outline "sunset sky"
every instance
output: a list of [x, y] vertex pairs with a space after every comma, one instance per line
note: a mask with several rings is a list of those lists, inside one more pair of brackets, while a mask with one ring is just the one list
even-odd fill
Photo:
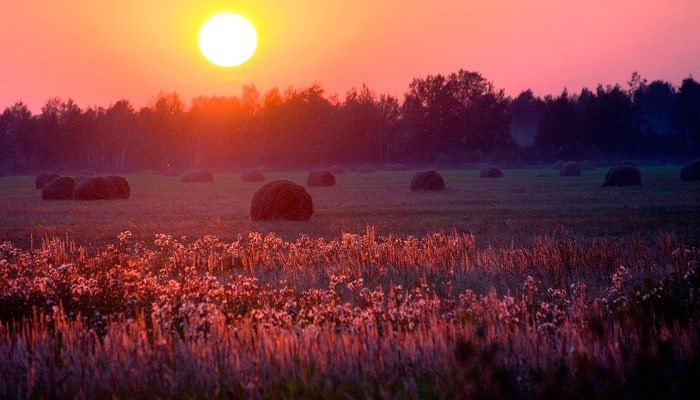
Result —
[[[413, 77], [465, 69], [479, 71], [512, 96], [529, 87], [539, 94], [558, 93], [565, 87], [575, 91], [599, 83], [626, 82], [633, 70], [650, 79], [665, 79], [677, 84], [690, 73], [700, 78], [700, 0], [464, 0], [460, 1], [372, 0], [339, 1], [317, 0], [290, 1], [286, 0], [225, 1], [137, 0], [111, 1], [79, 0], [49, 1], [0, 1], [0, 108], [22, 98], [35, 111], [50, 97], [74, 98], [80, 106], [107, 105], [125, 97], [138, 106], [150, 105], [160, 91], [177, 91], [186, 101], [197, 95], [236, 95], [243, 84], [255, 83], [262, 92], [275, 87], [303, 87], [318, 82], [329, 92], [343, 96], [349, 89], [366, 84], [378, 92], [401, 96]], [[197, 46], [197, 32], [206, 19], [224, 10], [244, 15], [255, 25], [259, 38], [257, 54], [244, 65], [230, 69], [216, 67], [203, 58]]]

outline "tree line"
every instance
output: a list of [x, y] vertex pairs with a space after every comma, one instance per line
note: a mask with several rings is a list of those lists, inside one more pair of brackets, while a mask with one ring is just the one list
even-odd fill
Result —
[[402, 100], [390, 95], [378, 95], [366, 86], [351, 90], [342, 101], [315, 85], [304, 89], [272, 90], [262, 94], [252, 85], [244, 87], [240, 96], [194, 98], [188, 108], [176, 93], [161, 94], [153, 105], [137, 109], [125, 99], [106, 107], [80, 108], [73, 100], [49, 99], [38, 114], [33, 114], [25, 103], [20, 101], [4, 109], [0, 118], [0, 170], [27, 171], [45, 168], [85, 168], [115, 170], [209, 167], [297, 167], [323, 165], [397, 162], [426, 165], [441, 161], [466, 162], [515, 160], [532, 163], [585, 159], [691, 157], [700, 153], [700, 83], [689, 77], [678, 87], [664, 81], [649, 82], [635, 73], [626, 85], [599, 86], [594, 90], [585, 89], [574, 95], [565, 90], [557, 96], [536, 97], [530, 89], [511, 99], [479, 73], [462, 70], [448, 75], [438, 74], [412, 80]]

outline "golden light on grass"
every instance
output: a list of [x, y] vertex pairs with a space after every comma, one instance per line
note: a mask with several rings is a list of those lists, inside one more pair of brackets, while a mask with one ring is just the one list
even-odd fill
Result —
[[200, 51], [207, 60], [220, 67], [234, 67], [243, 64], [253, 56], [256, 50], [258, 41], [256, 31], [251, 22], [241, 15], [230, 13], [220, 13], [210, 18], [205, 22], [200, 30], [198, 40]]

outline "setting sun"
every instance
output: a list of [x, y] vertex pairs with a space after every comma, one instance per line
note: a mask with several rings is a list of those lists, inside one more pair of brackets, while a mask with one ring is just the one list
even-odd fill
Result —
[[251, 22], [242, 16], [231, 13], [222, 13], [214, 16], [207, 20], [202, 27], [199, 33], [198, 43], [200, 50], [206, 59], [217, 66], [224, 67], [232, 67], [240, 65], [244, 63], [252, 57], [255, 52], [257, 45], [257, 35], [254, 27]]

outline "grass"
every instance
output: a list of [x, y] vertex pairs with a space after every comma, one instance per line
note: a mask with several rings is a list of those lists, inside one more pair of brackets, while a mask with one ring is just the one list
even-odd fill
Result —
[[[645, 167], [643, 171], [643, 186], [627, 188], [599, 188], [606, 170], [584, 171], [582, 177], [560, 178], [555, 170], [545, 169], [505, 170], [503, 179], [479, 179], [477, 171], [443, 171], [448, 189], [440, 193], [412, 193], [409, 189], [410, 180], [415, 171], [337, 174], [337, 185], [332, 188], [309, 188], [316, 208], [315, 216], [308, 222], [251, 222], [248, 215], [250, 198], [261, 183], [241, 183], [239, 173], [215, 174], [214, 184], [181, 184], [176, 177], [143, 174], [127, 175], [132, 189], [132, 198], [126, 201], [81, 202], [77, 201], [44, 201], [33, 185], [33, 176], [14, 176], [0, 179], [0, 240], [9, 240], [29, 248], [32, 236], [36, 246], [44, 236], [70, 237], [87, 247], [94, 247], [113, 242], [119, 232], [129, 230], [140, 240], [151, 240], [156, 233], [166, 232], [176, 237], [185, 236], [196, 238], [211, 234], [228, 241], [252, 231], [272, 232], [289, 241], [304, 233], [329, 239], [346, 232], [362, 233], [367, 225], [373, 225], [380, 236], [395, 233], [419, 235], [442, 230], [474, 233], [483, 244], [522, 238], [528, 240], [561, 227], [581, 238], [608, 236], [617, 237], [639, 235], [650, 238], [660, 229], [682, 235], [696, 235], [700, 219], [700, 184], [679, 182], [678, 167]], [[290, 179], [305, 186], [306, 173], [266, 173], [266, 179]]]

